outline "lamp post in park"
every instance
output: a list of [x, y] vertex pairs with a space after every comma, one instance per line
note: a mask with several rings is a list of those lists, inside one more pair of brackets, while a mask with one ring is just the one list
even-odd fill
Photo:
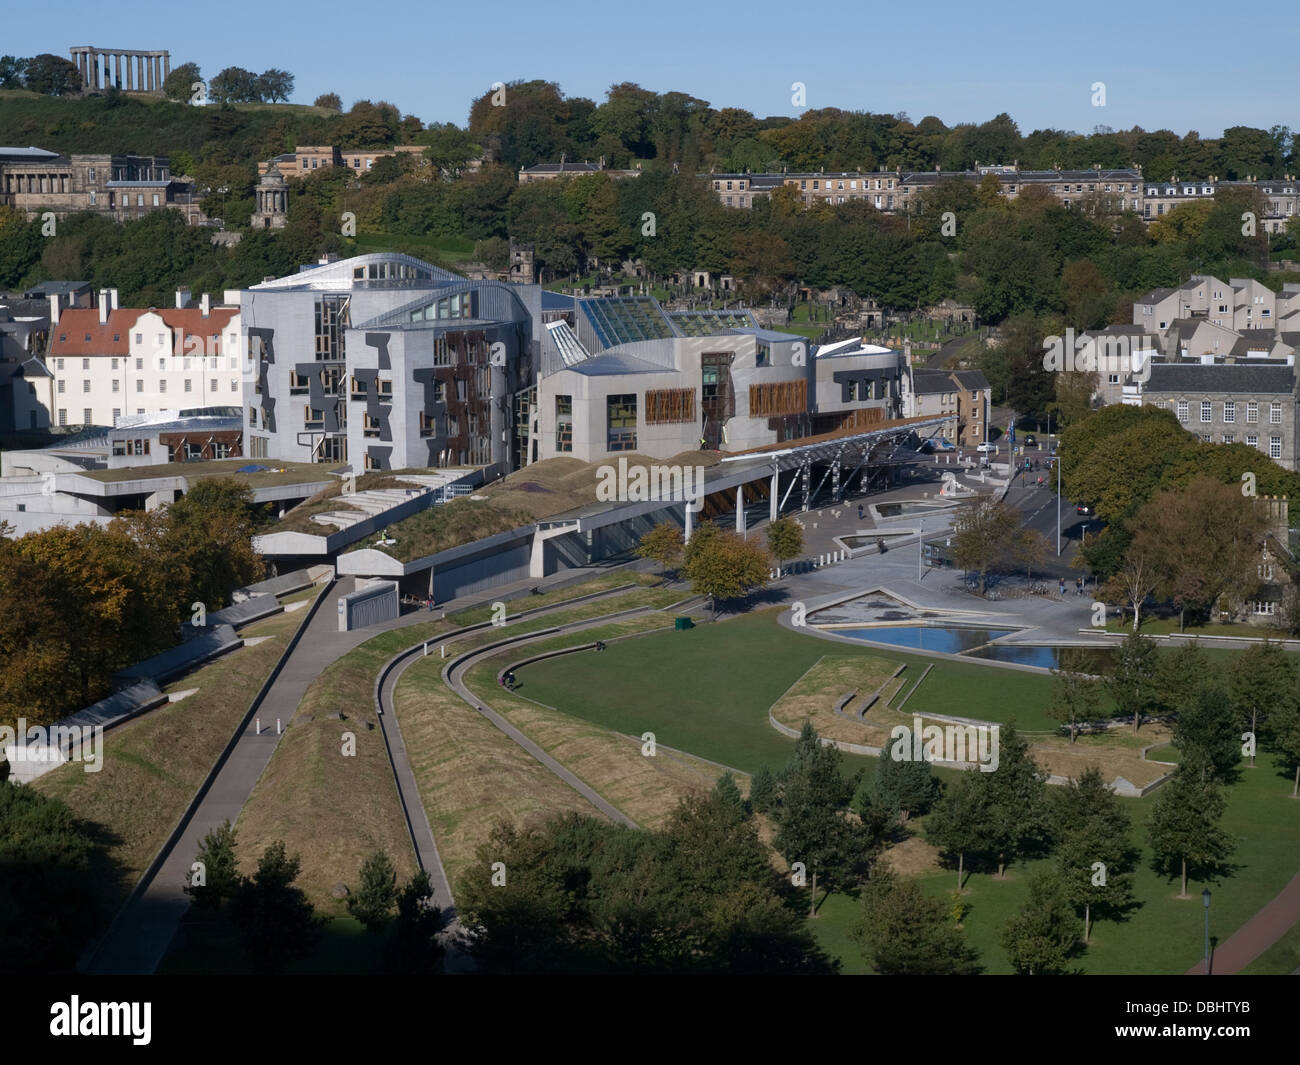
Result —
[[1210, 951], [1209, 928], [1208, 920], [1211, 901], [1211, 892], [1207, 889], [1202, 892], [1202, 897], [1205, 917], [1204, 928], [1204, 951], [1206, 975], [1210, 975]]

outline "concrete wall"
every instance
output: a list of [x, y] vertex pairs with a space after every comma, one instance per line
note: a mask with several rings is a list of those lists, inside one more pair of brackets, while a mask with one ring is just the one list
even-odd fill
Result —
[[394, 581], [378, 581], [347, 595], [338, 597], [337, 603], [339, 631], [350, 631], [398, 618], [400, 611], [398, 584]]

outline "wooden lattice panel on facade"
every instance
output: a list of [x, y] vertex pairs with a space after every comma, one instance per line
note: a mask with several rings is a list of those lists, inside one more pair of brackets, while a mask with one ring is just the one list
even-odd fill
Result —
[[791, 381], [750, 385], [749, 390], [750, 415], [754, 417], [801, 414], [807, 411], [807, 390], [806, 379]]
[[645, 415], [647, 424], [687, 423], [696, 421], [695, 404], [695, 391], [691, 389], [669, 389], [665, 390], [647, 390], [645, 394]]

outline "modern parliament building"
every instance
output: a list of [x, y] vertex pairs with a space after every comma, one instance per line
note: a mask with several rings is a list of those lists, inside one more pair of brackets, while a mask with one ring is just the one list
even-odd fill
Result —
[[651, 297], [592, 299], [563, 296], [529, 285], [470, 280], [407, 255], [378, 253], [302, 267], [298, 273], [225, 294], [227, 304], [238, 304], [248, 354], [243, 381], [245, 454], [251, 458], [348, 463], [354, 472], [471, 465], [492, 476], [560, 455], [595, 463], [627, 451], [664, 459], [701, 447], [736, 452], [842, 431], [868, 431], [902, 416], [911, 380], [902, 354], [854, 340], [814, 349], [801, 337], [762, 329], [748, 311], [669, 312]]

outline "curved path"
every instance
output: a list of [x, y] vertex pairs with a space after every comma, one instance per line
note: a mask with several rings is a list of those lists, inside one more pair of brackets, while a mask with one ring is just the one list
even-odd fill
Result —
[[[384, 624], [339, 633], [335, 611], [319, 607], [331, 597], [352, 591], [356, 583], [348, 577], [332, 581], [304, 620], [301, 635], [276, 679], [256, 708], [262, 729], [243, 726], [209, 782], [191, 802], [183, 816], [184, 829], [176, 843], [166, 843], [109, 926], [102, 938], [88, 950], [81, 971], [102, 974], [148, 974], [156, 971], [190, 905], [184, 890], [202, 836], [227, 820], [234, 824], [280, 741], [271, 723], [278, 717], [287, 726], [311, 683], [336, 659], [383, 632], [436, 619], [417, 609]], [[411, 809], [422, 811], [406, 754], [394, 721], [393, 734], [384, 729], [386, 747], [412, 832], [418, 861], [434, 860], [433, 869], [440, 868], [426, 820], [423, 840]], [[570, 606], [573, 602], [623, 594], [638, 586], [632, 584], [522, 612], [507, 618], [506, 622]], [[444, 642], [490, 626], [490, 621], [438, 636]]]

